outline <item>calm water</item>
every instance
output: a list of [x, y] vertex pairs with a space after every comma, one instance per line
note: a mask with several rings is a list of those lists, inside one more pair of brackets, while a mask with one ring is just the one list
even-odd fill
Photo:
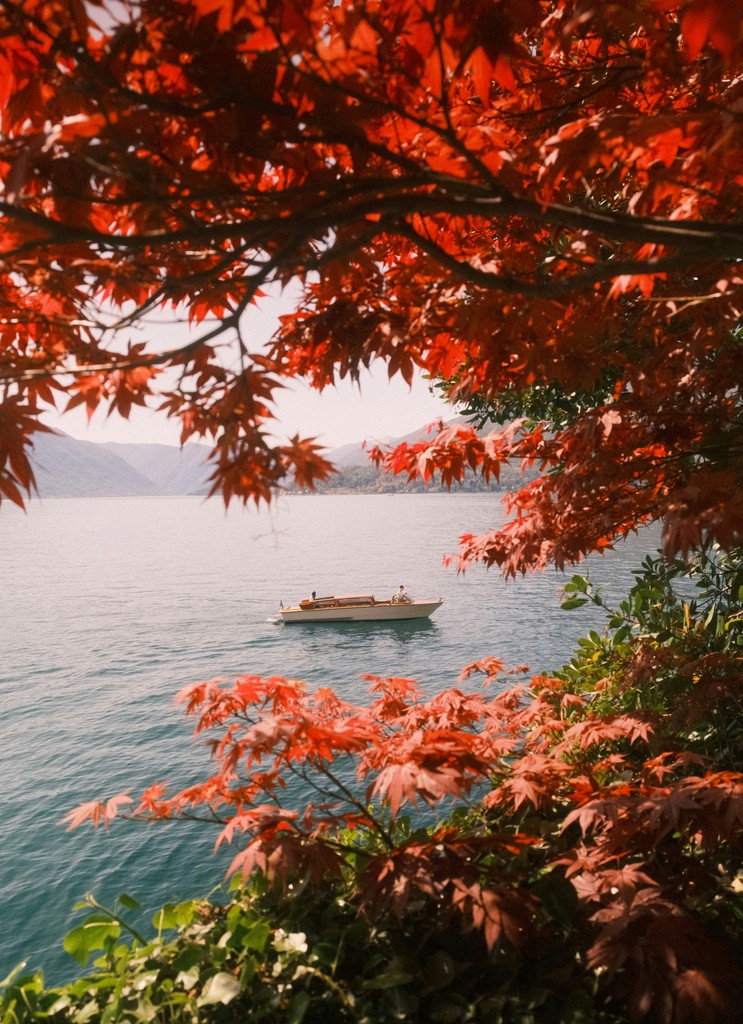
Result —
[[[151, 912], [168, 900], [204, 895], [221, 879], [231, 854], [212, 856], [213, 834], [204, 827], [175, 823], [161, 829], [122, 824], [107, 833], [83, 829], [68, 834], [58, 821], [80, 802], [129, 788], [135, 791], [156, 779], [182, 786], [205, 771], [209, 761], [171, 700], [181, 686], [201, 679], [251, 673], [297, 676], [314, 686], [334, 686], [345, 698], [365, 697], [364, 672], [415, 677], [429, 693], [455, 684], [461, 667], [490, 654], [538, 671], [557, 667], [569, 658], [576, 637], [602, 621], [595, 610], [559, 611], [560, 577], [554, 572], [504, 584], [495, 573], [475, 569], [462, 576], [442, 566], [442, 554], [454, 550], [459, 532], [490, 529], [500, 518], [497, 496], [429, 495], [288, 497], [271, 512], [223, 508], [219, 503], [187, 498], [57, 500], [34, 504], [28, 515], [4, 507], [0, 512], [0, 777], [2, 808], [0, 815], [0, 979], [21, 960], [44, 969], [47, 981], [60, 982], [77, 968], [61, 947], [61, 939], [78, 918], [71, 906], [90, 890], [105, 903], [126, 890]], [[291, 603], [311, 592], [374, 592], [378, 597], [391, 595], [402, 581], [415, 597], [444, 597], [444, 604], [426, 624], [282, 626], [271, 620], [280, 599]], [[646, 536], [589, 565], [592, 578], [619, 595], [654, 538]]]

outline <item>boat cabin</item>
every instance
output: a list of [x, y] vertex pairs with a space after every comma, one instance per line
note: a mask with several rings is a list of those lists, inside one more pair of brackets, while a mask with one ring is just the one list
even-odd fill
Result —
[[333, 596], [317, 598], [314, 600], [309, 599], [300, 601], [299, 607], [304, 610], [344, 607], [360, 607], [373, 606], [378, 603], [375, 599], [373, 595], [352, 595], [339, 598]]

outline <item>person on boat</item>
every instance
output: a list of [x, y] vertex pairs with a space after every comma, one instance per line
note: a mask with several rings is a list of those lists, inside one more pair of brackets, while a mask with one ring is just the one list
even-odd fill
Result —
[[403, 584], [401, 584], [397, 593], [393, 596], [392, 601], [394, 603], [412, 603], [412, 599], [407, 593]]

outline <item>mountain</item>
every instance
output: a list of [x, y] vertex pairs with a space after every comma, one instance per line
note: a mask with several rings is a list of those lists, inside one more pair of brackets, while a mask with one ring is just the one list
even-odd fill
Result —
[[[449, 490], [462, 492], [511, 491], [521, 487], [525, 481], [537, 475], [537, 470], [528, 470], [523, 474], [520, 466], [505, 464], [501, 467], [500, 480], [487, 482], [467, 468], [463, 482], [447, 488], [435, 480], [427, 484], [420, 480], [408, 481], [407, 475], [395, 476], [376, 468], [369, 460], [368, 450], [377, 443], [383, 448], [393, 448], [403, 442], [411, 444], [426, 440], [433, 436], [427, 425], [404, 436], [371, 441], [364, 448], [361, 443], [345, 445], [328, 453], [328, 457], [339, 471], [317, 487], [318, 493], [419, 493]], [[460, 416], [445, 422], [445, 427], [467, 422], [464, 417]], [[488, 428], [477, 433], [487, 433]]]
[[[32, 459], [39, 497], [102, 497], [206, 495], [210, 488], [208, 480], [211, 471], [207, 461], [211, 449], [206, 445], [189, 442], [182, 448], [161, 444], [98, 443], [79, 440], [61, 433], [35, 435]], [[369, 462], [368, 453], [361, 443], [344, 445], [328, 452], [327, 456], [340, 471], [317, 489], [321, 493], [387, 493], [440, 489], [435, 485], [427, 486], [418, 481], [409, 484], [405, 477], [393, 477], [377, 469]], [[403, 441], [416, 442], [428, 436], [427, 427], [398, 438], [386, 438], [376, 443], [392, 448]], [[517, 471], [505, 467], [500, 485], [508, 489], [518, 484]], [[458, 489], [471, 490], [493, 489], [478, 478], [469, 477]]]
[[161, 489], [157, 493], [172, 495], [206, 494], [210, 488], [207, 479], [212, 469], [205, 464], [211, 450], [208, 446], [190, 442], [182, 448], [160, 444], [133, 444], [106, 442], [99, 446], [124, 460], [146, 479], [151, 480]]
[[209, 487], [207, 481], [209, 471], [206, 460], [210, 450], [208, 446], [192, 443], [186, 444], [183, 449], [173, 446], [157, 444], [138, 444], [96, 443], [79, 440], [62, 433], [35, 435], [32, 459], [39, 497], [97, 497], [207, 494]]

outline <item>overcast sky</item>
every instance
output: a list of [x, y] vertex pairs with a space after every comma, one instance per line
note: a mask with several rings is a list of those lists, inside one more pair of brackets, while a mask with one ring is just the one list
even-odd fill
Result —
[[[276, 406], [281, 440], [298, 433], [304, 437], [317, 436], [321, 443], [332, 449], [347, 443], [402, 436], [439, 419], [453, 418], [453, 410], [430, 392], [426, 382], [419, 378], [410, 389], [401, 379], [388, 380], [386, 365], [379, 361], [362, 378], [360, 387], [344, 381], [320, 394], [297, 380], [276, 393]], [[82, 440], [133, 443], [151, 442], [179, 445], [179, 426], [153, 411], [134, 408], [128, 422], [115, 414], [108, 418], [100, 408], [88, 424], [86, 411], [79, 409], [63, 416], [47, 415], [43, 419], [50, 425]], [[276, 330], [279, 316], [293, 309], [296, 297], [287, 292], [282, 296], [268, 295], [247, 314], [241, 325], [250, 351], [260, 351]], [[161, 320], [136, 331], [130, 329], [123, 341], [151, 341], [158, 350], [168, 349], [192, 337], [179, 322]]]
[[[402, 436], [441, 418], [453, 418], [453, 410], [431, 394], [425, 382], [419, 379], [411, 389], [401, 380], [388, 381], [385, 367], [381, 364], [373, 374], [365, 374], [360, 388], [345, 382], [320, 394], [297, 381], [278, 394], [277, 413], [283, 439], [297, 433], [304, 437], [315, 436], [327, 447], [334, 448], [347, 443]], [[113, 441], [127, 443], [179, 443], [178, 423], [167, 421], [162, 414], [134, 409], [128, 421], [115, 414], [108, 419], [100, 408], [88, 423], [86, 414], [81, 408], [63, 416], [44, 416], [46, 423], [77, 438], [92, 441]]]

